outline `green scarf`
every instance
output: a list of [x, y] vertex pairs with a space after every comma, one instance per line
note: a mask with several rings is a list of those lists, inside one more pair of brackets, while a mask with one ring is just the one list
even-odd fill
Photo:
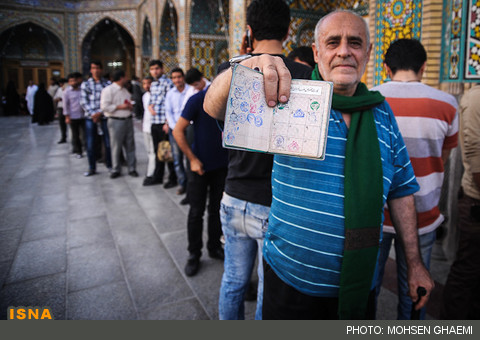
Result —
[[[333, 94], [332, 108], [343, 113], [351, 113], [351, 119], [346, 146], [344, 187], [345, 193], [344, 205], [345, 223], [345, 239], [340, 281], [338, 314], [340, 319], [364, 319], [377, 260], [382, 211], [383, 207], [383, 176], [379, 144], [373, 114], [371, 108], [383, 102], [385, 98], [378, 92], [369, 91], [364, 83], [359, 83], [355, 93], [351, 97]], [[312, 80], [322, 80], [317, 65], [312, 73]]]

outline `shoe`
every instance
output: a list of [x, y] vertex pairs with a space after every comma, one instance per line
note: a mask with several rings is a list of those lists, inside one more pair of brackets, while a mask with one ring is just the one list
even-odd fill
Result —
[[83, 156], [80, 154], [76, 154], [76, 156], [74, 156], [78, 159], [81, 159]]
[[209, 256], [214, 259], [223, 260], [224, 260], [224, 251], [222, 247], [220, 247], [213, 250], [209, 250]]
[[200, 261], [199, 257], [194, 256], [190, 256], [184, 269], [185, 274], [190, 277], [196, 275], [200, 267]]
[[188, 197], [183, 198], [180, 202], [180, 205], [188, 205], [189, 203]]
[[132, 170], [134, 171], [130, 171], [129, 174], [131, 177], [137, 177], [139, 176], [136, 170]]
[[178, 184], [175, 182], [168, 181], [164, 186], [165, 189], [167, 189], [175, 187]]
[[58, 141], [57, 144], [61, 144], [66, 143], [66, 140], [64, 139], [62, 139]]
[[110, 178], [113, 179], [120, 177], [120, 173], [118, 172], [113, 172], [110, 174]]
[[143, 186], [149, 186], [154, 185], [161, 184], [164, 182], [160, 180], [156, 180], [154, 177], [148, 177], [150, 176], [146, 177], [145, 178], [143, 182]]
[[89, 177], [95, 175], [96, 173], [96, 171], [94, 170], [90, 170], [84, 173], [85, 178], [86, 177]]
[[186, 193], [186, 188], [183, 186], [182, 186], [177, 190], [176, 194], [178, 195], [182, 195]]

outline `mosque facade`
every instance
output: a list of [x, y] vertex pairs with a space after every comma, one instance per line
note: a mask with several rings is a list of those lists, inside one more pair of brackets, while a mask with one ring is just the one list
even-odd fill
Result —
[[[167, 71], [176, 66], [184, 68], [197, 67], [209, 78], [213, 78], [220, 63], [237, 54], [246, 24], [246, 8], [251, 0], [78, 0], [62, 1], [40, 0], [0, 0], [0, 73], [2, 86], [12, 79], [21, 93], [30, 78], [37, 82], [47, 82], [51, 76], [63, 76], [74, 71], [88, 73], [88, 61], [94, 58], [102, 61], [107, 73], [119, 68], [125, 69], [128, 76], [143, 76], [147, 71], [148, 61], [155, 57], [163, 61]], [[368, 21], [373, 45], [373, 51], [364, 79], [369, 87], [385, 82], [386, 75], [383, 65], [383, 56], [390, 43], [401, 37], [409, 37], [421, 40], [427, 50], [428, 60], [424, 82], [458, 95], [473, 82], [479, 82], [480, 75], [480, 0], [284, 0], [290, 5], [292, 16], [289, 35], [283, 46], [286, 54], [296, 47], [312, 44], [315, 25], [319, 18], [329, 12], [338, 8], [350, 9], [360, 14]]]

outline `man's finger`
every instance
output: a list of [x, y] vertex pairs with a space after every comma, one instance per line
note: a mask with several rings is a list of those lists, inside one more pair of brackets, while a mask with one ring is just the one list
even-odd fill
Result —
[[278, 96], [278, 85], [279, 77], [276, 66], [273, 64], [269, 64], [261, 68], [264, 75], [264, 85], [266, 101], [268, 106], [272, 107], [276, 105]]
[[282, 61], [280, 65], [277, 65], [277, 69], [279, 78], [278, 87], [278, 98], [280, 102], [285, 103], [288, 101], [290, 95], [291, 79], [291, 75], [288, 69], [283, 62], [284, 61], [280, 59], [280, 61]]

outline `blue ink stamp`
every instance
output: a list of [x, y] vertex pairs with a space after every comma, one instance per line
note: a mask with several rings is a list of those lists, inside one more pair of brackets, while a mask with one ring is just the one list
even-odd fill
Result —
[[300, 109], [298, 109], [293, 113], [293, 117], [297, 118], [301, 118], [305, 117], [305, 113]]
[[237, 117], [238, 122], [241, 124], [245, 123], [246, 119], [247, 119], [245, 114], [238, 114]]
[[274, 140], [275, 149], [276, 148], [282, 148], [284, 147], [285, 139], [283, 136], [276, 136]]
[[259, 127], [263, 125], [263, 120], [260, 116], [256, 116], [255, 119], [255, 124], [258, 128]]
[[249, 110], [249, 104], [245, 101], [243, 101], [240, 105], [240, 107], [241, 111], [246, 112], [250, 111]]
[[258, 109], [258, 114], [262, 114], [261, 115], [265, 113], [265, 107], [263, 104], [259, 106]]
[[230, 102], [232, 107], [235, 109], [238, 109], [239, 103], [239, 101], [237, 99], [231, 98], [231, 102]]
[[260, 81], [256, 80], [254, 81], [253, 82], [252, 87], [254, 91], [258, 92], [260, 89], [261, 85]]
[[250, 114], [247, 115], [247, 121], [250, 123], [254, 124], [255, 122], [255, 117], [254, 115], [250, 113]]
[[233, 143], [235, 139], [235, 135], [231, 132], [229, 132], [226, 137], [227, 144], [231, 144]]
[[234, 94], [235, 98], [240, 99], [243, 97], [243, 91], [242, 89], [237, 87], [236, 89], [235, 87]]

